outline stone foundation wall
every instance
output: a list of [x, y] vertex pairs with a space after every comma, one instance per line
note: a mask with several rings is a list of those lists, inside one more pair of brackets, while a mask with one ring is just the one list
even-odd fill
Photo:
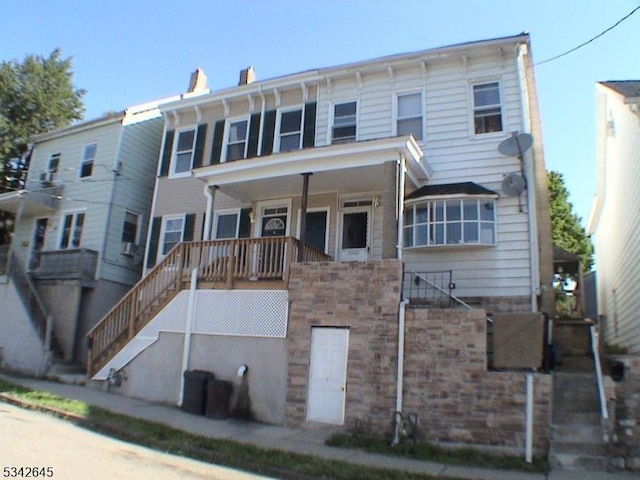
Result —
[[615, 429], [615, 455], [624, 463], [619, 467], [633, 470], [640, 471], [640, 355], [625, 355], [614, 358], [623, 363], [625, 367], [624, 378], [616, 386], [615, 418], [616, 422]]
[[[295, 264], [291, 267], [289, 329], [287, 341], [288, 368], [285, 425], [299, 425], [306, 420], [306, 412], [312, 327], [349, 327], [345, 429], [357, 429], [391, 438], [391, 422], [396, 400], [398, 329], [398, 307], [401, 296], [402, 263], [396, 259], [370, 262]], [[500, 447], [519, 453], [524, 451], [525, 438], [526, 372], [488, 372], [487, 368], [485, 311], [410, 309], [406, 311], [404, 389], [404, 413], [417, 413], [419, 420], [419, 436], [429, 441]], [[550, 375], [534, 374], [534, 449], [537, 454], [546, 454], [548, 447], [552, 379]]]

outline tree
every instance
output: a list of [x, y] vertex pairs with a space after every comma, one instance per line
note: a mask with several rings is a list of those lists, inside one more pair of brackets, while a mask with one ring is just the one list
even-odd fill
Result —
[[[61, 49], [55, 49], [48, 58], [29, 54], [23, 62], [13, 61], [0, 61], [0, 193], [24, 188], [24, 176], [28, 167], [30, 156], [30, 140], [33, 135], [70, 125], [73, 121], [83, 119], [84, 107], [82, 101], [85, 91], [74, 87], [72, 80], [72, 58], [61, 59]], [[7, 212], [0, 211], [0, 224], [7, 225]], [[7, 231], [0, 231], [0, 244], [8, 241]]]
[[583, 271], [587, 272], [590, 271], [593, 264], [593, 248], [584, 228], [581, 224], [581, 218], [576, 215], [573, 211], [573, 206], [569, 201], [569, 192], [564, 184], [564, 179], [561, 173], [550, 171], [548, 173], [553, 244], [569, 252], [579, 255], [582, 260]]

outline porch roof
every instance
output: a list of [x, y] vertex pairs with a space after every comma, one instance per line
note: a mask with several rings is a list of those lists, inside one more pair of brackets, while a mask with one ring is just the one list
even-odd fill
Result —
[[422, 151], [412, 136], [403, 136], [304, 149], [204, 167], [194, 170], [193, 175], [210, 185], [214, 185], [233, 197], [244, 199], [260, 196], [300, 194], [300, 175], [304, 173], [314, 173], [312, 181], [314, 192], [338, 191], [342, 193], [374, 190], [380, 186], [382, 181], [382, 166], [389, 161], [406, 160], [408, 178], [415, 186], [431, 177], [431, 169], [424, 158]]
[[427, 185], [420, 188], [406, 196], [404, 200], [409, 200], [431, 196], [442, 196], [465, 195], [497, 195], [497, 193], [473, 182], [463, 182], [459, 183], [455, 183], [436, 185]]
[[21, 213], [25, 215], [33, 215], [41, 213], [49, 213], [58, 210], [59, 197], [63, 189], [62, 185], [38, 190], [21, 190], [0, 194], [0, 210], [7, 211], [15, 215], [19, 212], [21, 204], [22, 208]]

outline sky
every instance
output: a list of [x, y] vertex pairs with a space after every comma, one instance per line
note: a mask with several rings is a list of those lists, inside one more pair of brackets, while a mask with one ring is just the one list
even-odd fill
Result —
[[[63, 58], [73, 57], [74, 85], [84, 90], [85, 120], [141, 103], [186, 92], [191, 73], [197, 68], [205, 70], [212, 91], [237, 85], [240, 70], [253, 65], [259, 80], [389, 55], [530, 32], [534, 62], [541, 62], [576, 47], [603, 32], [640, 5], [640, 0], [444, 0], [139, 0], [0, 0], [0, 61], [22, 60], [29, 54], [47, 56], [56, 48], [61, 48]], [[535, 66], [541, 114], [546, 167], [563, 175], [575, 211], [586, 227], [596, 186], [595, 83], [600, 81], [640, 79], [640, 9], [606, 34], [574, 52], [553, 61]]]

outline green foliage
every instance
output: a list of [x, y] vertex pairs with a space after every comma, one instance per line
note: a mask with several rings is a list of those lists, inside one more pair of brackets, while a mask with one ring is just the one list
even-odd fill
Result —
[[565, 186], [562, 174], [554, 171], [548, 171], [548, 178], [549, 185], [553, 243], [559, 247], [569, 252], [579, 255], [582, 260], [583, 271], [586, 272], [590, 271], [593, 264], [593, 248], [584, 228], [581, 224], [581, 218], [576, 215], [573, 211], [573, 206], [569, 201], [569, 192]]
[[[40, 133], [70, 125], [73, 121], [82, 119], [84, 111], [82, 100], [85, 91], [75, 88], [72, 81], [71, 58], [62, 59], [60, 49], [55, 49], [47, 58], [35, 55], [29, 55], [21, 62], [14, 60], [0, 62], [0, 193], [23, 188], [24, 177], [29, 163], [29, 145], [32, 136]], [[0, 244], [8, 242], [9, 237], [6, 231], [0, 230]], [[0, 212], [0, 220], [7, 220], [7, 212]]]

